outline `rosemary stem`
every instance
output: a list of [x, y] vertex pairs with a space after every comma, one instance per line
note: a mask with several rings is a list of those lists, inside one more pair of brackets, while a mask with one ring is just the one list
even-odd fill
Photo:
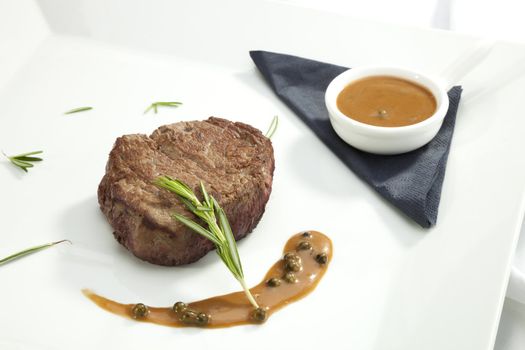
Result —
[[244, 279], [238, 279], [238, 280], [243, 288], [244, 292], [246, 296], [250, 302], [256, 309], [259, 308], [259, 307], [252, 294], [245, 282]]

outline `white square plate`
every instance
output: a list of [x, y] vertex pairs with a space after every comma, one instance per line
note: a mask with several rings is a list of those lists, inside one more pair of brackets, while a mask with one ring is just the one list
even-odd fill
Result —
[[[288, 53], [348, 66], [388, 63], [437, 73], [465, 49], [474, 45], [476, 39], [447, 33], [373, 23], [259, 0], [189, 1], [147, 0], [21, 0], [0, 3], [0, 148], [11, 154], [42, 149], [44, 161], [25, 174], [4, 160], [0, 165], [1, 192], [0, 257], [32, 245], [67, 238], [73, 242], [0, 267], [1, 296], [0, 349], [182, 348], [265, 349], [277, 340], [279, 347], [320, 349], [341, 346], [351, 349], [492, 349], [503, 301], [511, 259], [522, 219], [525, 176], [523, 98], [525, 69], [516, 63], [525, 56], [525, 47], [499, 42], [492, 55], [464, 80], [465, 96], [461, 105], [443, 189], [437, 228], [421, 229], [359, 181], [270, 90], [249, 59], [248, 50], [259, 49]], [[150, 305], [170, 305], [177, 300], [194, 300], [237, 290], [237, 284], [213, 253], [188, 267], [164, 268], [141, 262], [117, 244], [97, 205], [96, 192], [114, 138], [127, 133], [150, 133], [158, 126], [183, 120], [204, 119], [212, 115], [245, 122], [265, 130], [275, 114], [282, 121], [273, 139], [276, 159], [275, 185], [265, 215], [256, 230], [239, 244], [248, 283], [254, 286], [280, 254], [283, 244], [292, 233], [313, 228], [329, 234], [335, 246], [334, 258], [324, 279], [311, 295], [275, 314], [264, 326], [248, 326], [217, 330], [175, 329], [129, 321], [101, 310], [80, 293], [85, 287], [122, 302], [143, 302]], [[143, 116], [144, 109], [154, 100], [181, 100], [184, 106]], [[62, 112], [83, 105], [94, 106], [92, 111], [66, 116]]]

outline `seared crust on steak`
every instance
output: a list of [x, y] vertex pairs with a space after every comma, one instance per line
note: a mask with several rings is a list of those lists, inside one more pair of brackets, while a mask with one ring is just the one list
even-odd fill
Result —
[[196, 220], [195, 216], [186, 209], [173, 194], [152, 184], [157, 177], [165, 175], [182, 180], [200, 194], [198, 181], [202, 180], [210, 194], [216, 198], [226, 212], [236, 239], [241, 239], [254, 229], [262, 216], [271, 191], [274, 167], [274, 157], [271, 141], [258, 130], [246, 124], [212, 117], [204, 121], [181, 122], [160, 127], [149, 136], [140, 134], [126, 135], [117, 139], [109, 156], [105, 174], [98, 188], [98, 198], [100, 207], [114, 230], [115, 238], [136, 256], [151, 263], [171, 266], [194, 262], [214, 248], [212, 243], [173, 219], [170, 215], [176, 212]]

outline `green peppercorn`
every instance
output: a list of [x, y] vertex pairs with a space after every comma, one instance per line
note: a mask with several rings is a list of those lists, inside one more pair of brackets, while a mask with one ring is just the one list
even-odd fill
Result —
[[185, 302], [176, 302], [173, 307], [173, 311], [178, 314], [182, 313], [183, 312], [187, 309], [187, 304], [183, 303]]
[[308, 250], [312, 249], [312, 246], [310, 242], [306, 241], [301, 241], [297, 246], [297, 250]]
[[179, 318], [180, 321], [187, 324], [191, 324], [196, 323], [197, 319], [197, 315], [198, 315], [194, 310], [186, 309]]
[[293, 272], [287, 272], [283, 277], [284, 280], [288, 283], [297, 283], [298, 281], [297, 277], [296, 276]]
[[312, 236], [312, 234], [308, 231], [306, 231], [302, 233], [302, 237], [307, 238], [311, 238]]
[[137, 304], [135, 304], [132, 309], [132, 314], [133, 318], [137, 319], [145, 317], [149, 313], [149, 309], [148, 308], [145, 304], [139, 303]]
[[285, 262], [285, 270], [293, 272], [297, 272], [301, 270], [302, 266], [301, 261], [291, 260], [289, 260]]
[[274, 278], [270, 278], [267, 282], [267, 285], [271, 287], [277, 287], [281, 285], [281, 280], [279, 278], [273, 277]]
[[197, 315], [197, 320], [196, 318], [197, 324], [204, 326], [202, 325], [206, 325], [209, 323], [210, 317], [208, 314], [202, 312]]
[[318, 263], [322, 265], [327, 263], [328, 259], [327, 254], [323, 252], [316, 255], [315, 259]]
[[267, 313], [266, 309], [259, 307], [252, 311], [251, 315], [252, 319], [259, 323], [266, 321], [267, 317]]
[[300, 261], [300, 257], [295, 253], [291, 252], [287, 252], [283, 257], [284, 260], [287, 261]]

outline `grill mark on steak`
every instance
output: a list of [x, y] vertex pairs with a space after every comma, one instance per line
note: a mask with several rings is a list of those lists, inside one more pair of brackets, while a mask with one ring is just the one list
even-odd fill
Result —
[[274, 166], [273, 148], [270, 141], [258, 130], [246, 124], [211, 117], [205, 121], [182, 122], [160, 127], [149, 136], [139, 134], [123, 136], [117, 139], [109, 157], [105, 174], [99, 186], [98, 195], [101, 209], [114, 229], [114, 238], [139, 258], [159, 265], [178, 265], [193, 262], [214, 248], [212, 243], [184, 226], [169, 216], [175, 211], [196, 220], [195, 216], [184, 208], [175, 195], [151, 184], [156, 177], [166, 175], [181, 179], [194, 189], [198, 190], [199, 180], [203, 181], [209, 191], [221, 204], [229, 218], [236, 239], [241, 239], [255, 227], [262, 216], [271, 191]]

